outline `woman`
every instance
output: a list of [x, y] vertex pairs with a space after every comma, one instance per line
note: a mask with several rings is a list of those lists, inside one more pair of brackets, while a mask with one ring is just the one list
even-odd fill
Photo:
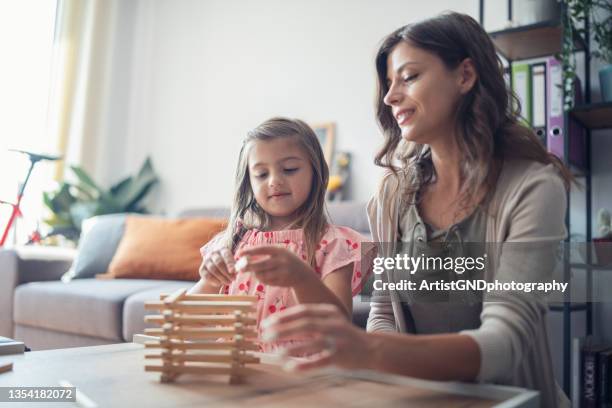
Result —
[[[553, 268], [550, 246], [565, 238], [566, 191], [573, 179], [560, 160], [546, 152], [532, 131], [519, 123], [519, 107], [515, 97], [511, 99], [503, 78], [503, 67], [487, 34], [471, 17], [456, 13], [449, 13], [396, 30], [384, 40], [377, 55], [378, 93], [377, 118], [385, 137], [385, 143], [374, 162], [388, 170], [377, 193], [368, 205], [368, 214], [374, 241], [430, 245], [439, 242], [462, 242], [499, 243], [487, 246], [488, 264], [485, 279], [533, 281], [547, 279]], [[489, 292], [475, 305], [469, 302], [459, 305], [413, 302], [395, 291], [374, 296], [366, 333], [349, 324], [338, 311], [327, 305], [302, 305], [271, 318], [267, 325], [268, 338], [280, 339], [298, 334], [318, 333], [309, 344], [287, 350], [290, 355], [314, 352], [317, 357], [296, 365], [302, 369], [334, 364], [349, 368], [367, 368], [429, 379], [492, 382], [539, 389], [543, 406], [563, 406], [569, 402], [554, 380], [546, 328], [546, 303], [538, 296], [525, 296], [517, 292]], [[544, 248], [545, 257], [514, 247], [513, 243], [527, 243], [531, 247]], [[402, 276], [392, 270], [385, 278], [395, 282]], [[387, 256], [395, 250], [386, 248]]]

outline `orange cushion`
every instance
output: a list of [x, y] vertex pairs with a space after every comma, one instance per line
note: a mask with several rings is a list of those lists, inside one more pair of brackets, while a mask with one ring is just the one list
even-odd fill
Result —
[[149, 217], [127, 216], [124, 235], [110, 264], [108, 273], [97, 277], [104, 278], [163, 279], [180, 280], [199, 280], [198, 268], [201, 262], [200, 247], [225, 228], [227, 224], [226, 220], [206, 218], [176, 219], [170, 219]]

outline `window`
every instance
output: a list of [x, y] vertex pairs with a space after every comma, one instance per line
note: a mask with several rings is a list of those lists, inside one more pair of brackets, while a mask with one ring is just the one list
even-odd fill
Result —
[[[57, 141], [55, 137], [47, 133], [47, 117], [53, 47], [54, 28], [57, 2], [49, 0], [0, 1], [0, 49], [2, 61], [0, 65], [0, 200], [14, 202], [17, 194], [18, 184], [24, 181], [29, 163], [25, 155], [6, 150], [11, 148], [37, 152], [56, 153]], [[42, 191], [53, 189], [54, 163], [40, 162], [36, 166], [27, 186], [21, 208], [25, 218], [19, 220], [16, 240], [19, 244], [25, 242], [43, 216]], [[2, 233], [11, 212], [11, 206], [0, 205], [0, 234]]]

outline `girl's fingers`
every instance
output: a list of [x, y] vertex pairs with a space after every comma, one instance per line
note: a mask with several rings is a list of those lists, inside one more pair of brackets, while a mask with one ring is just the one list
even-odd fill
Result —
[[207, 270], [205, 265], [205, 261], [203, 260], [199, 268], [199, 271], [200, 277], [205, 278], [207, 277]]
[[222, 272], [212, 260], [208, 260], [205, 266], [207, 271], [208, 276], [213, 276], [213, 277], [223, 284], [227, 284], [231, 283], [226, 275], [225, 276]]
[[211, 274], [208, 274], [206, 278], [206, 280], [210, 282], [212, 285], [217, 286], [222, 286], [223, 284], [223, 282], [221, 281], [215, 276]]
[[220, 251], [220, 254], [224, 261], [228, 271], [231, 275], [235, 274], [235, 263], [234, 259], [230, 250], [226, 248], [225, 248]]
[[231, 283], [232, 279], [229, 272], [227, 271], [227, 267], [223, 258], [218, 252], [212, 253], [210, 258], [218, 272], [223, 278], [227, 284]]

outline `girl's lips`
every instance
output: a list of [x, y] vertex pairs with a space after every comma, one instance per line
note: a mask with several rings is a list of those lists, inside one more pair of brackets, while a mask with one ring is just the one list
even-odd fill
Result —
[[270, 196], [270, 199], [278, 199], [289, 196], [291, 194], [289, 193], [278, 193]]

